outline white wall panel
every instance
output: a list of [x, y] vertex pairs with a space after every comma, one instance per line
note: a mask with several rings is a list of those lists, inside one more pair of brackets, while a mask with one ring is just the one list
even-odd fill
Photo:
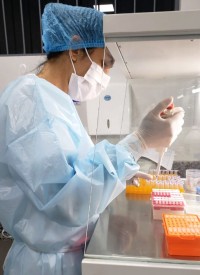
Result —
[[35, 71], [33, 71], [39, 64], [43, 62], [45, 57], [41, 55], [32, 55], [30, 56], [26, 55], [22, 55], [14, 56], [8, 55], [10, 56], [0, 56], [0, 72], [1, 70], [0, 77], [0, 90], [1, 92], [4, 88], [9, 82], [26, 73], [32, 73]]

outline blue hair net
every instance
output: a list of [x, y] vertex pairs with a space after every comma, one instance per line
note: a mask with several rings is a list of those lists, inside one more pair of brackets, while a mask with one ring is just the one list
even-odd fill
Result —
[[62, 4], [54, 3], [48, 3], [45, 7], [42, 17], [42, 25], [43, 33], [42, 37], [44, 45], [44, 49], [46, 53], [64, 51], [64, 50], [85, 48], [98, 47], [102, 48], [105, 46], [103, 32], [103, 13], [91, 8], [87, 8]]

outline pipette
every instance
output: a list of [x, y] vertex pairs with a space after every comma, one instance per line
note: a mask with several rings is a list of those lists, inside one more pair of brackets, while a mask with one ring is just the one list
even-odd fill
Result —
[[[157, 149], [159, 150], [159, 158], [156, 171], [156, 175], [158, 176], [160, 172], [160, 168], [162, 163], [162, 160], [164, 155], [167, 150], [168, 149], [164, 147], [164, 148]], [[174, 105], [172, 102], [163, 112], [161, 112], [160, 116], [165, 119], [166, 118], [170, 117], [171, 115], [172, 117]]]
[[162, 163], [162, 161], [164, 154], [167, 150], [167, 148], [161, 148], [159, 152], [159, 157], [156, 170], [156, 175], [158, 176], [160, 172], [160, 168]]

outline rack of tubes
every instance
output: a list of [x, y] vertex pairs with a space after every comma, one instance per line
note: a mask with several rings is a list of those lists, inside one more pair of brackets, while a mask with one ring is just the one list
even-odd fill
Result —
[[151, 194], [153, 188], [160, 189], [177, 189], [181, 191], [179, 192], [184, 192], [184, 182], [182, 178], [178, 175], [178, 170], [161, 170], [159, 174], [157, 176], [156, 171], [157, 170], [150, 170], [148, 174], [152, 175], [152, 179], [148, 180], [141, 178], [138, 179], [139, 183], [139, 186], [137, 186], [133, 185], [131, 181], [127, 182], [126, 189], [126, 194]]

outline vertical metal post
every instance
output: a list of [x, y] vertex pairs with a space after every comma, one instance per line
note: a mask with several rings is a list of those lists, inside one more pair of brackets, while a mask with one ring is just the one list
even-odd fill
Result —
[[156, 0], [154, 0], [153, 11], [154, 12], [156, 12]]
[[23, 17], [23, 13], [22, 0], [20, 0], [20, 13], [21, 21], [22, 35], [23, 49], [23, 54], [25, 54], [26, 53], [25, 40], [24, 25]]
[[2, 9], [3, 17], [4, 29], [5, 39], [6, 49], [6, 53], [9, 54], [8, 43], [7, 33], [6, 22], [5, 13], [4, 0], [2, 0]]
[[180, 10], [180, 0], [175, 0], [174, 9], [175, 10]]
[[[99, 10], [99, 6], [98, 5], [97, 0], [95, 0], [95, 9], [98, 10]], [[97, 6], [98, 6], [98, 7], [97, 8]]]
[[78, 6], [78, 0], [76, 0], [76, 6]]
[[133, 3], [134, 7], [133, 8], [133, 12], [136, 13], [136, 0], [134, 0]]
[[114, 12], [116, 15], [117, 11], [117, 0], [114, 0]]
[[41, 25], [41, 5], [40, 0], [38, 0], [38, 6], [39, 12], [39, 16], [40, 30], [40, 35], [41, 47], [41, 51], [43, 54], [43, 47], [42, 38]]

